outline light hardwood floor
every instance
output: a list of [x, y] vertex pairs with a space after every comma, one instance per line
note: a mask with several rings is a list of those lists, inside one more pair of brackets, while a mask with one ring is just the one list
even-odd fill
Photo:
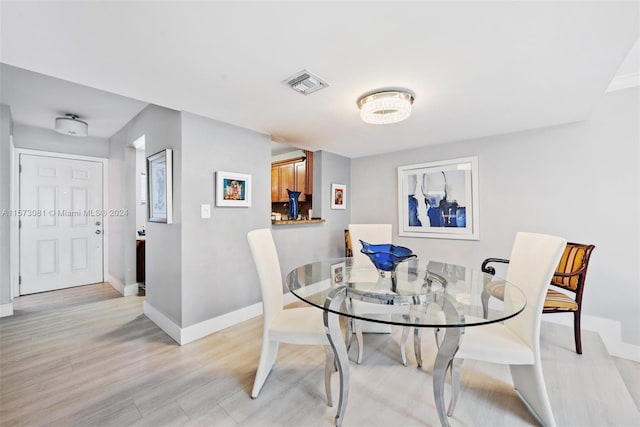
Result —
[[[326, 406], [323, 383], [324, 350], [313, 346], [281, 345], [276, 364], [259, 397], [253, 401], [249, 396], [258, 360], [261, 341], [261, 317], [247, 321], [184, 346], [179, 346], [142, 314], [143, 297], [122, 297], [106, 283], [23, 297], [14, 299], [15, 316], [0, 319], [0, 425], [5, 426], [21, 425], [128, 426], [332, 426], [335, 409]], [[575, 355], [571, 329], [545, 322], [542, 331], [543, 362], [546, 380], [558, 426], [639, 426], [640, 422], [637, 399], [640, 380], [640, 364], [615, 360], [608, 355], [598, 335], [583, 331], [584, 355]], [[365, 355], [362, 365], [351, 364], [351, 393], [344, 426], [435, 426], [439, 425], [433, 399], [431, 367], [435, 356], [432, 334], [425, 334], [423, 345], [424, 369], [417, 369], [411, 355], [408, 368], [401, 365], [398, 347], [400, 329], [390, 335], [367, 335]], [[456, 426], [528, 426], [537, 424], [512, 390], [508, 368], [469, 361], [463, 367], [463, 392], [451, 425]], [[337, 376], [334, 376], [334, 397], [337, 393]], [[615, 363], [622, 367], [624, 381]]]

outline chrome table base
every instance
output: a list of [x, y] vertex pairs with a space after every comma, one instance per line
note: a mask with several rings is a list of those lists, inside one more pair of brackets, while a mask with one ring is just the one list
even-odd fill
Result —
[[[339, 318], [340, 309], [347, 296], [347, 287], [340, 287], [332, 290], [326, 299], [324, 305], [324, 321], [326, 333], [335, 355], [335, 359], [338, 370], [340, 387], [339, 394], [339, 402], [335, 420], [336, 426], [341, 426], [343, 421], [349, 394], [350, 371], [347, 347], [340, 327]], [[460, 345], [464, 332], [464, 327], [448, 327], [445, 332], [443, 340], [438, 349], [434, 367], [433, 380], [434, 399], [442, 427], [449, 427], [444, 397], [444, 391], [446, 372], [454, 361], [454, 357]], [[459, 324], [464, 325], [464, 315], [458, 312], [452, 302], [445, 297], [439, 304], [443, 310], [448, 324]], [[449, 411], [453, 410], [459, 391], [459, 380], [452, 379], [453, 388], [451, 405]], [[422, 362], [421, 357], [419, 333], [415, 333], [414, 340], [416, 359], [420, 367]], [[459, 374], [460, 370], [452, 370]], [[407, 337], [403, 333], [403, 340]]]

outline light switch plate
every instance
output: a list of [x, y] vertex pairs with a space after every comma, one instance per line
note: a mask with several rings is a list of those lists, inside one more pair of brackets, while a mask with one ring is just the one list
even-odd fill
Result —
[[211, 218], [211, 208], [210, 204], [201, 204], [201, 218], [203, 219], [207, 219]]

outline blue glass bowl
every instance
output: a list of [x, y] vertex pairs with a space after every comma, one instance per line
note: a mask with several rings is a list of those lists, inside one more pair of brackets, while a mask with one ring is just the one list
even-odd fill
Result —
[[370, 244], [360, 240], [362, 247], [361, 253], [367, 255], [378, 270], [385, 271], [394, 271], [399, 263], [411, 258], [418, 257], [410, 249], [400, 246], [396, 246], [392, 244]]

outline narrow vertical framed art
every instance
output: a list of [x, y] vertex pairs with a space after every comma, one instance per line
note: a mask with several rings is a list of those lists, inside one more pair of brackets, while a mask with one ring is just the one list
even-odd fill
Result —
[[346, 209], [346, 185], [340, 184], [331, 184], [331, 209]]
[[172, 149], [166, 149], [147, 157], [148, 201], [148, 221], [153, 222], [172, 224], [172, 209]]

